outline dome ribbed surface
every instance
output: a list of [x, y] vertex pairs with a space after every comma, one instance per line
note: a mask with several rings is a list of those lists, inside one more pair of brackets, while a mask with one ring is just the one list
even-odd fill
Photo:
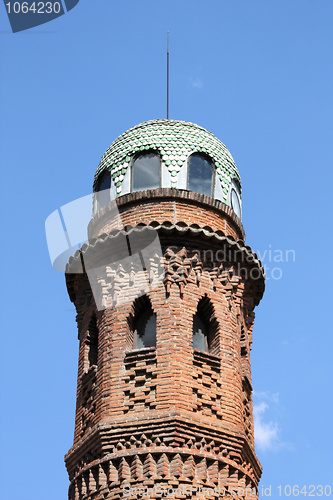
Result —
[[240, 183], [240, 177], [234, 161], [226, 146], [209, 131], [193, 123], [175, 120], [160, 119], [144, 122], [134, 127], [125, 132], [114, 141], [104, 154], [97, 169], [94, 180], [94, 188], [95, 188], [98, 176], [105, 170], [110, 171], [114, 183], [117, 189], [117, 196], [122, 195], [122, 182], [133, 156], [141, 151], [155, 151], [160, 154], [161, 160], [170, 173], [172, 178], [171, 187], [177, 188], [177, 174], [186, 163], [190, 155], [194, 153], [204, 153], [211, 157], [214, 161], [217, 173], [222, 189], [224, 198], [227, 198], [228, 189], [232, 179], [236, 178]]

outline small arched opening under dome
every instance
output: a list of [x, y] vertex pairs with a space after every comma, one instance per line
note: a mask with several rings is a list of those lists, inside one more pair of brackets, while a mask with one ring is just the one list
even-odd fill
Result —
[[201, 299], [198, 305], [196, 314], [193, 317], [193, 349], [215, 355], [219, 355], [219, 330], [218, 323], [215, 317], [213, 305], [206, 295], [205, 297]]
[[96, 188], [97, 196], [97, 207], [98, 211], [100, 209], [108, 203], [109, 203], [111, 198], [110, 194], [111, 180], [111, 176], [110, 171], [105, 171], [100, 174], [100, 175], [98, 179]]
[[132, 191], [137, 191], [156, 188], [160, 187], [161, 181], [161, 168], [160, 155], [153, 151], [147, 151], [139, 154], [135, 156], [132, 166]]
[[234, 178], [231, 182], [229, 189], [228, 198], [228, 203], [231, 207], [237, 216], [241, 219], [242, 212], [241, 199], [241, 189], [240, 184], [237, 178]]
[[214, 185], [213, 178], [214, 178], [213, 174], [214, 172], [213, 163], [209, 156], [199, 153], [195, 153], [190, 156], [188, 163], [188, 179], [187, 188], [188, 190], [203, 194], [208, 196], [213, 197], [213, 191]]

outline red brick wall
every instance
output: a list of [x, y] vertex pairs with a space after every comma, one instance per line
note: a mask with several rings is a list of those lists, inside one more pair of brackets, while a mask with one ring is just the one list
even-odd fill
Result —
[[175, 224], [180, 222], [188, 225], [195, 224], [201, 227], [209, 226], [214, 231], [221, 231], [225, 234], [233, 236], [236, 240], [245, 238], [244, 230], [241, 222], [231, 208], [219, 201], [198, 193], [194, 193], [189, 191], [165, 188], [132, 193], [123, 196], [115, 201], [121, 217], [117, 218], [115, 212], [112, 213], [112, 221], [110, 221], [110, 206], [114, 207], [114, 203], [104, 207], [93, 218], [89, 226], [89, 240], [103, 233], [108, 233], [114, 228], [119, 229], [126, 226], [135, 226], [142, 223], [148, 225], [155, 220], [161, 224], [167, 220]]
[[[251, 283], [233, 272], [233, 262], [228, 262], [221, 280], [212, 280], [212, 270], [203, 263], [203, 271], [197, 281], [191, 276], [181, 284], [177, 278], [177, 268], [171, 281], [148, 293], [148, 297], [157, 319], [155, 348], [133, 351], [129, 347], [133, 302], [96, 312], [86, 275], [67, 276], [69, 287], [78, 312], [77, 318], [80, 344], [77, 403], [74, 444], [65, 458], [71, 482], [69, 500], [123, 498], [123, 486], [164, 485], [194, 485], [198, 487], [253, 488], [252, 494], [238, 494], [234, 498], [257, 498], [257, 487], [261, 472], [261, 467], [254, 453], [250, 352], [252, 337], [254, 299]], [[161, 223], [165, 221], [195, 224], [202, 228], [208, 226], [214, 231], [222, 231], [238, 240], [243, 234], [239, 222], [225, 206], [218, 208], [209, 200], [184, 200], [175, 195], [163, 198], [136, 193], [124, 196], [118, 203], [124, 226], [157, 221]], [[193, 317], [203, 296], [210, 302], [216, 336], [214, 354], [193, 351]], [[184, 247], [184, 238], [176, 233], [169, 237], [165, 235], [161, 239], [164, 256], [172, 246], [172, 252], [185, 254], [190, 257], [197, 247], [209, 249], [211, 244], [199, 235], [188, 237]], [[97, 366], [89, 368], [87, 361], [90, 321], [95, 312], [99, 331]], [[95, 218], [90, 225], [90, 238], [113, 229], [113, 224], [107, 221], [107, 209], [105, 213]], [[184, 498], [179, 492], [166, 498]], [[200, 498], [198, 494], [193, 490], [190, 498]], [[205, 498], [219, 498], [215, 492]], [[140, 498], [136, 493], [130, 498]]]

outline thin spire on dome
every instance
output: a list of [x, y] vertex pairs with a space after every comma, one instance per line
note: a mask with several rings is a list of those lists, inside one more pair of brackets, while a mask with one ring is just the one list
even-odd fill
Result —
[[167, 32], [167, 119], [169, 119], [169, 32]]

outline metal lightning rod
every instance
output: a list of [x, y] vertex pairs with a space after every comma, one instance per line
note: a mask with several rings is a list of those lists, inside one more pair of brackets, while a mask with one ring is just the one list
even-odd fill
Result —
[[167, 119], [169, 119], [169, 32], [167, 32]]

